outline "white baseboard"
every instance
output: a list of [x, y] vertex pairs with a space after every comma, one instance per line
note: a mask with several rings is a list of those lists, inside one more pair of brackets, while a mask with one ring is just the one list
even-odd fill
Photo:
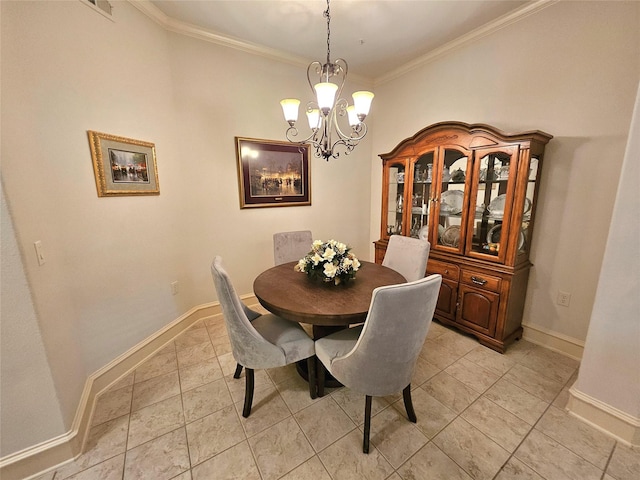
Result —
[[598, 400], [582, 392], [574, 387], [569, 390], [569, 399], [567, 407], [569, 413], [577, 417], [597, 429], [614, 437], [619, 441], [627, 445], [640, 446], [640, 419], [630, 415]]
[[[5, 480], [22, 480], [56, 468], [80, 455], [85, 444], [91, 425], [91, 420], [98, 395], [129, 374], [167, 344], [198, 321], [222, 313], [218, 301], [195, 307], [92, 374], [87, 378], [74, 419], [71, 430], [57, 437], [6, 456], [0, 459], [0, 479]], [[257, 303], [254, 295], [247, 295], [242, 297], [248, 304]]]
[[584, 341], [579, 340], [547, 329], [529, 324], [523, 323], [523, 339], [528, 341], [565, 355], [579, 361], [582, 359], [584, 348]]

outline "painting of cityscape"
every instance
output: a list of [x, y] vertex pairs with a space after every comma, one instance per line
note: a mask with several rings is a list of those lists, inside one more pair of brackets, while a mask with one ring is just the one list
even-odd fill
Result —
[[310, 205], [309, 146], [289, 143], [236, 137], [236, 149], [238, 164], [238, 170], [241, 208]]

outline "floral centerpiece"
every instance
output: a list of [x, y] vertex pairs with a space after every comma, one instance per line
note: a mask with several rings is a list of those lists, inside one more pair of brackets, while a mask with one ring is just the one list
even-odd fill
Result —
[[311, 278], [320, 279], [324, 282], [329, 283], [339, 284], [355, 278], [357, 272], [360, 267], [360, 261], [349, 251], [352, 249], [343, 243], [332, 240], [325, 242], [321, 240], [315, 240], [312, 245], [312, 249], [306, 256], [299, 260], [294, 269], [297, 271], [305, 273]]

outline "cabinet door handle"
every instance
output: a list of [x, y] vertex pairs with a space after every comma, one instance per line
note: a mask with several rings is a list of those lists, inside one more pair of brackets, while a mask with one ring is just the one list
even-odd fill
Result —
[[488, 281], [474, 276], [472, 276], [471, 279], [474, 284], [481, 285], [481, 286], [486, 284], [487, 282]]

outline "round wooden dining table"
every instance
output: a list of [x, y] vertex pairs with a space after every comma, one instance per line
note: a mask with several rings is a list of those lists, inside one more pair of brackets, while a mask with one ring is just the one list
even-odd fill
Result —
[[254, 293], [262, 306], [272, 313], [290, 321], [312, 324], [314, 339], [320, 338], [332, 332], [350, 325], [364, 322], [368, 312], [373, 291], [377, 287], [394, 284], [405, 283], [406, 279], [396, 271], [375, 263], [361, 261], [361, 266], [356, 274], [356, 278], [340, 284], [325, 283], [308, 278], [306, 274], [294, 270], [295, 262], [285, 263], [266, 270], [255, 279], [253, 286]]

